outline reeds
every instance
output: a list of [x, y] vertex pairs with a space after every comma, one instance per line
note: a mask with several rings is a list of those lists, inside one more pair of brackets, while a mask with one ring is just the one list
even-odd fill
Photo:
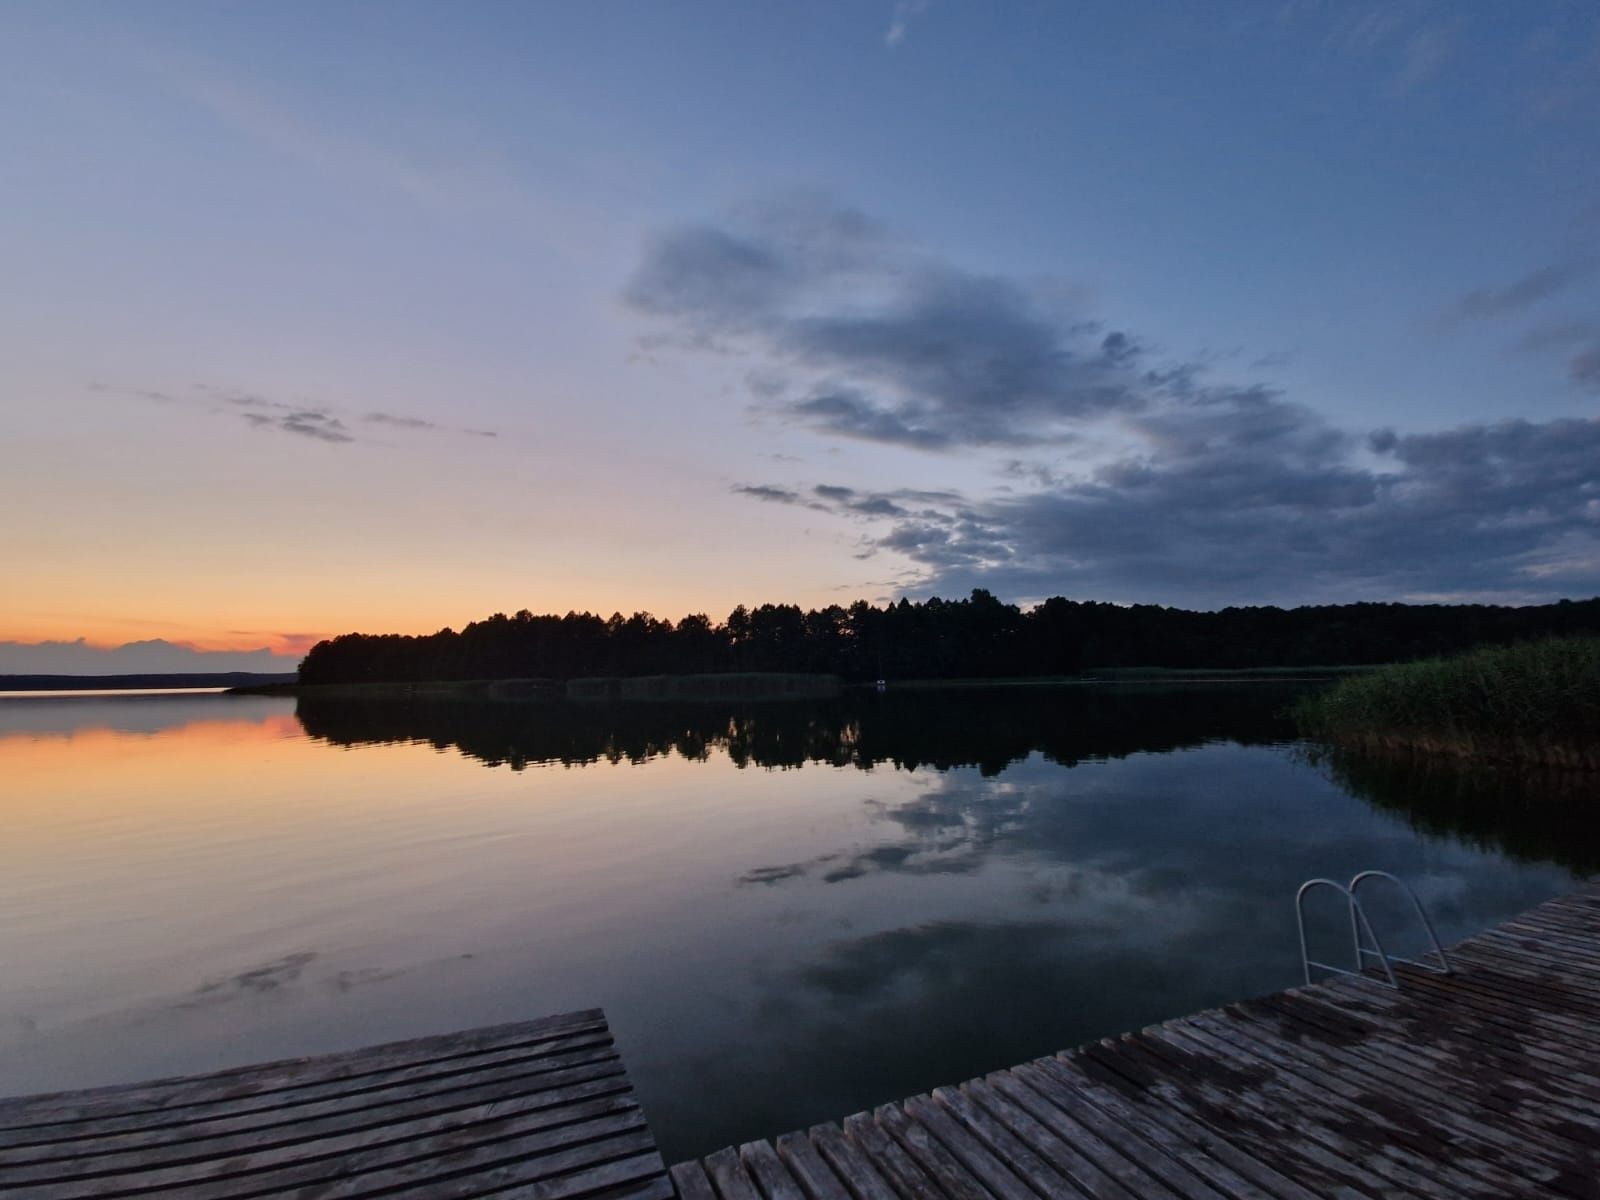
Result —
[[1555, 767], [1600, 770], [1600, 636], [1573, 636], [1477, 650], [1460, 655], [1391, 666], [1344, 680], [1322, 692], [1302, 698], [1294, 710], [1303, 733], [1334, 744], [1370, 750], [1417, 752], [1503, 762], [1532, 763]]

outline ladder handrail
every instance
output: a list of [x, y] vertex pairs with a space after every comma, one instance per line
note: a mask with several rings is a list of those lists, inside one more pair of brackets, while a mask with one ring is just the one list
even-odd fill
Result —
[[1394, 961], [1400, 961], [1435, 973], [1448, 975], [1453, 972], [1444, 949], [1438, 938], [1436, 931], [1419, 898], [1411, 886], [1389, 872], [1373, 869], [1360, 872], [1352, 878], [1348, 890], [1353, 898], [1363, 882], [1371, 878], [1380, 878], [1397, 885], [1409, 899], [1427, 934], [1432, 947], [1432, 953], [1438, 957], [1438, 966], [1414, 959], [1395, 956]]
[[[1327, 878], [1314, 878], [1301, 885], [1295, 896], [1297, 923], [1305, 982], [1311, 984], [1311, 967], [1315, 967], [1335, 973], [1359, 977], [1362, 973], [1364, 948], [1361, 942], [1362, 926], [1376, 949], [1390, 986], [1398, 990], [1398, 982], [1389, 964], [1389, 956], [1383, 952], [1382, 944], [1352, 888]], [[1354, 971], [1310, 959], [1305, 928], [1304, 899], [1307, 893], [1319, 886], [1327, 886], [1344, 895], [1347, 901], [1351, 918], [1353, 946], [1355, 951]]]
[[[1346, 886], [1332, 879], [1317, 877], [1300, 885], [1295, 898], [1296, 916], [1304, 979], [1308, 986], [1312, 983], [1311, 971], [1313, 967], [1336, 974], [1363, 977], [1368, 958], [1378, 960], [1389, 986], [1398, 990], [1399, 984], [1392, 967], [1393, 962], [1405, 963], [1437, 974], [1452, 975], [1453, 970], [1431, 920], [1414, 890], [1402, 880], [1388, 872], [1374, 869], [1358, 872]], [[1394, 883], [1409, 899], [1426, 932], [1438, 965], [1387, 953], [1359, 899], [1361, 885], [1374, 877]], [[1331, 888], [1345, 897], [1349, 912], [1354, 959], [1353, 970], [1310, 959], [1305, 924], [1304, 904], [1306, 895], [1317, 887]]]

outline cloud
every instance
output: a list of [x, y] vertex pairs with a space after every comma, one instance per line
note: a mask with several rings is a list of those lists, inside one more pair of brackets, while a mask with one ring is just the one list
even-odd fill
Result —
[[241, 414], [253, 427], [283, 431], [331, 443], [347, 443], [355, 440], [342, 421], [323, 411], [311, 409], [293, 409], [285, 413], [270, 415], [253, 412]]
[[815, 509], [819, 511], [833, 511], [831, 507], [808, 499], [795, 490], [772, 485], [737, 485], [732, 490], [737, 494], [741, 494], [764, 502]]
[[386, 138], [347, 126], [342, 128], [328, 111], [299, 112], [286, 101], [243, 84], [239, 73], [200, 59], [167, 52], [149, 62], [173, 90], [229, 130], [328, 177], [345, 180], [378, 192], [398, 194], [427, 209], [450, 214], [498, 209], [527, 209], [529, 198], [497, 153], [485, 153], [470, 129], [410, 127], [412, 145], [393, 144]]
[[912, 23], [926, 13], [929, 6], [929, 0], [897, 0], [894, 6], [889, 25], [884, 34], [884, 45], [890, 49], [895, 49], [905, 41]]
[[624, 295], [633, 309], [662, 322], [655, 342], [755, 357], [765, 368], [756, 398], [765, 409], [822, 433], [925, 450], [1037, 444], [1063, 434], [1066, 426], [1090, 416], [1139, 410], [1174, 390], [1195, 388], [1199, 367], [1158, 365], [1131, 335], [1056, 312], [1051, 290], [968, 270], [921, 254], [858, 212], [816, 200], [790, 200], [744, 212], [722, 227], [690, 226], [666, 231], [652, 240]]
[[1504, 285], [1480, 287], [1465, 294], [1446, 311], [1446, 317], [1452, 319], [1477, 319], [1518, 315], [1541, 301], [1566, 289], [1594, 272], [1598, 262], [1592, 257], [1565, 262], [1551, 263], [1536, 269]]
[[1572, 381], [1580, 386], [1600, 392], [1600, 339], [1569, 361], [1569, 373]]
[[[1018, 599], [1066, 594], [1200, 606], [1452, 595], [1527, 600], [1600, 590], [1600, 421], [1578, 419], [1475, 425], [1432, 432], [1345, 431], [1275, 387], [1217, 379], [1218, 355], [1165, 360], [1141, 336], [1056, 302], [1065, 290], [968, 270], [921, 251], [857, 211], [816, 198], [745, 208], [721, 224], [670, 229], [651, 241], [627, 291], [627, 302], [656, 322], [658, 343], [754, 360], [754, 407], [822, 436], [964, 459], [998, 477], [988, 494], [858, 488], [840, 479], [807, 486], [748, 481], [735, 490], [757, 500], [826, 511], [864, 526], [863, 554], [895, 554], [911, 565], [910, 591], [960, 593], [978, 585]], [[1504, 285], [1475, 290], [1454, 306], [1461, 319], [1513, 316], [1586, 276], [1595, 262], [1554, 263]], [[1571, 336], [1573, 382], [1600, 390], [1600, 344]]]
[[115, 393], [164, 405], [197, 407], [215, 415], [233, 415], [255, 429], [287, 433], [331, 444], [344, 444], [362, 440], [351, 422], [403, 431], [493, 438], [498, 436], [495, 431], [449, 426], [420, 418], [381, 411], [369, 411], [357, 417], [327, 406], [292, 403], [248, 392], [196, 383], [190, 393], [178, 393], [144, 389], [119, 388], [91, 382], [90, 391]]
[[1423, 26], [1412, 33], [1405, 43], [1401, 64], [1396, 80], [1398, 91], [1407, 92], [1422, 86], [1437, 76], [1447, 63], [1456, 54], [1457, 38], [1456, 31], [1445, 25], [1434, 24]]
[[978, 585], [1019, 599], [1061, 594], [1209, 607], [1240, 603], [1330, 602], [1403, 597], [1531, 601], [1600, 590], [1600, 420], [1513, 421], [1421, 434], [1375, 433], [1364, 441], [1332, 428], [1314, 413], [1271, 398], [1247, 394], [1205, 408], [1146, 417], [1136, 451], [1024, 494], [973, 500], [943, 492], [911, 504], [904, 492], [869, 492], [837, 487], [812, 489], [811, 502], [870, 525], [872, 547], [902, 555], [920, 572], [916, 592], [958, 594]]
[[[302, 656], [301, 652], [279, 653], [265, 646], [253, 650], [231, 651], [209, 651], [159, 638], [132, 642], [112, 647], [90, 644], [84, 637], [72, 640], [34, 642], [0, 641], [0, 674], [104, 675], [154, 673], [293, 672]], [[307, 635], [281, 635], [292, 640]], [[277, 635], [269, 636], [283, 644]]]
[[[1548, 264], [1504, 286], [1480, 288], [1465, 295], [1445, 315], [1447, 321], [1475, 318], [1518, 317], [1537, 304], [1593, 276], [1600, 267], [1600, 259], [1586, 257], [1567, 262]], [[1517, 352], [1565, 354], [1565, 366], [1569, 382], [1583, 390], [1600, 390], [1600, 320], [1566, 316], [1543, 321], [1528, 328], [1510, 345]]]
[[423, 419], [375, 411], [364, 414], [362, 420], [370, 424], [381, 425], [404, 430], [450, 433], [456, 433], [488, 438], [493, 438], [499, 436], [496, 431], [447, 426]]

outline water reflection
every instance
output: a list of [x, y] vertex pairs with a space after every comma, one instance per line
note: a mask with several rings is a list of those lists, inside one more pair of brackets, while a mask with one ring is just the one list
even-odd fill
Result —
[[[880, 810], [887, 835], [868, 847], [842, 847], [804, 861], [762, 863], [742, 874], [744, 885], [859, 920], [808, 952], [753, 973], [757, 991], [737, 1021], [773, 1034], [732, 1061], [710, 1054], [683, 1065], [702, 1086], [739, 1098], [737, 1107], [684, 1120], [670, 1108], [663, 1115], [663, 1133], [699, 1144], [709, 1117], [723, 1143], [833, 1115], [1110, 1034], [1297, 983], [1291, 896], [1306, 877], [1375, 867], [1393, 872], [1415, 885], [1447, 940], [1456, 941], [1566, 886], [1564, 871], [1513, 869], [1454, 839], [1422, 838], [1343, 795], [1311, 766], [1277, 750], [1219, 743], [1182, 752], [1092, 764], [1067, 773], [1036, 755], [989, 779], [969, 769], [932, 777], [917, 795]], [[1403, 912], [1375, 896], [1374, 911], [1396, 952], [1418, 954], [1424, 946]], [[872, 907], [897, 894], [906, 900], [897, 923], [873, 920]], [[1313, 936], [1342, 936], [1342, 925], [1325, 912]], [[747, 1081], [784, 1079], [783, 1102]]]
[[1321, 765], [1340, 786], [1381, 808], [1402, 815], [1414, 828], [1429, 834], [1450, 836], [1527, 861], [1558, 863], [1584, 876], [1600, 871], [1600, 779], [1590, 772], [1494, 765], [1465, 764], [1456, 760], [1407, 755], [1379, 755], [1327, 749], [1310, 752], [1309, 760]]
[[304, 1054], [596, 1005], [606, 1007], [663, 1150], [674, 1159], [840, 1115], [1138, 1025], [1294, 983], [1298, 966], [1290, 896], [1306, 876], [1385, 868], [1417, 885], [1447, 940], [1462, 937], [1567, 887], [1591, 831], [1488, 798], [1458, 807], [1449, 790], [1309, 759], [1292, 744], [1281, 687], [891, 691], [788, 706], [206, 699], [0, 706], [0, 811], [9, 835], [0, 841], [0, 1054], [10, 1091], [82, 1086]]
[[974, 766], [990, 776], [1036, 752], [1061, 765], [1190, 747], [1221, 739], [1264, 745], [1294, 737], [1293, 725], [1283, 713], [1294, 687], [1241, 685], [1198, 692], [1194, 687], [1028, 687], [847, 693], [826, 701], [744, 705], [658, 702], [600, 705], [402, 697], [371, 700], [300, 697], [295, 710], [308, 735], [339, 745], [423, 742], [515, 771], [540, 763], [644, 762], [667, 753], [700, 760], [716, 749], [738, 766], [796, 767], [809, 763], [863, 767], [886, 763], [905, 769]]

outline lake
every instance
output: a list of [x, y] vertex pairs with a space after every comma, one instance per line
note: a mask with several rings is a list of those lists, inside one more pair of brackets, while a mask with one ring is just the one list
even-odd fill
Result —
[[[1282, 714], [1291, 688], [1236, 686], [1028, 688], [849, 693], [835, 700], [762, 705], [352, 701], [204, 695], [0, 699], [0, 1092], [19, 1093], [138, 1080], [604, 1006], [668, 1161], [824, 1120], [1126, 1029], [1300, 982], [1292, 897], [1305, 878], [1381, 867], [1414, 884], [1449, 943], [1571, 887], [1600, 840], [1515, 786], [1314, 759]], [[1325, 958], [1345, 926], [1325, 907], [1315, 930]], [[1375, 905], [1380, 930], [1405, 930], [1401, 909]], [[1416, 953], [1419, 939], [1396, 935], [1390, 948]]]

